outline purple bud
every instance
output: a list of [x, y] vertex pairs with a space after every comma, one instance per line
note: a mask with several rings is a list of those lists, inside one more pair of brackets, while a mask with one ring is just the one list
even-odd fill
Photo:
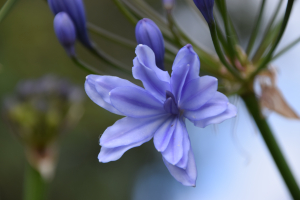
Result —
[[63, 46], [69, 55], [70, 56], [75, 56], [75, 51], [74, 46], [76, 39], [76, 32], [75, 27], [71, 19], [68, 15], [68, 14], [64, 12], [61, 12], [57, 14], [54, 19], [54, 30], [57, 37], [62, 46]]
[[175, 0], [163, 0], [163, 4], [165, 9], [168, 11], [172, 10], [174, 6]]
[[90, 48], [92, 47], [92, 43], [90, 41], [86, 27], [86, 18], [84, 6], [82, 0], [48, 0], [48, 3], [52, 12], [53, 12], [55, 16], [57, 14], [60, 12], [64, 12], [68, 14], [72, 20], [75, 26], [77, 34], [77, 36], [81, 43], [83, 43], [86, 47]]
[[157, 25], [151, 20], [146, 18], [144, 18], [138, 22], [135, 29], [135, 33], [136, 39], [138, 44], [141, 44], [146, 45], [152, 49], [155, 55], [156, 64], [160, 69], [164, 70], [164, 58], [165, 50], [163, 37], [161, 32]]
[[193, 0], [195, 4], [202, 14], [205, 19], [209, 25], [214, 22], [213, 12], [214, 0]]

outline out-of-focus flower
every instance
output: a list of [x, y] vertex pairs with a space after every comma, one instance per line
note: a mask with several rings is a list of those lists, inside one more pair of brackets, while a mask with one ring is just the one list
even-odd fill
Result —
[[70, 57], [75, 56], [75, 49], [74, 47], [76, 39], [76, 31], [73, 23], [69, 16], [65, 12], [61, 12], [57, 14], [54, 19], [54, 30], [57, 37], [62, 46], [64, 47]]
[[82, 1], [83, 0], [48, 0], [48, 3], [50, 8], [52, 12], [56, 15], [61, 12], [63, 12], [67, 13], [72, 20], [75, 26], [77, 34], [78, 39], [87, 47], [90, 48], [92, 47], [92, 44], [89, 38], [88, 33], [86, 27], [86, 18], [84, 5]]
[[82, 104], [84, 96], [84, 92], [79, 87], [75, 86], [65, 79], [61, 79], [51, 75], [49, 75], [36, 80], [28, 80], [20, 82], [14, 94], [13, 94], [4, 99], [4, 110], [3, 115], [5, 120], [8, 124], [13, 132], [21, 141], [24, 145], [26, 149], [28, 160], [32, 166], [38, 170], [45, 179], [50, 178], [53, 174], [56, 162], [55, 163], [57, 148], [56, 144], [60, 135], [75, 125], [81, 117], [83, 113], [83, 108]]
[[214, 0], [193, 0], [195, 4], [202, 14], [205, 19], [209, 25], [214, 21], [213, 12]]
[[164, 58], [165, 50], [163, 36], [160, 30], [156, 24], [151, 20], [146, 18], [144, 18], [138, 22], [135, 29], [135, 33], [136, 39], [138, 44], [142, 44], [146, 45], [152, 49], [155, 55], [155, 59], [157, 67], [158, 67], [163, 70], [164, 70]]
[[237, 111], [235, 106], [230, 104], [226, 96], [217, 91], [218, 86], [218, 82], [216, 78], [209, 76], [199, 77], [200, 63], [198, 56], [193, 50], [192, 45], [187, 45], [178, 52], [173, 65], [171, 78], [167, 72], [163, 71], [156, 66], [154, 53], [147, 45], [137, 45], [136, 52], [137, 57], [134, 60], [133, 75], [135, 79], [141, 80], [145, 88], [141, 88], [126, 80], [111, 76], [88, 75], [85, 84], [85, 89], [88, 96], [98, 105], [109, 111], [126, 117], [119, 120], [112, 126], [107, 128], [100, 139], [101, 150], [98, 157], [99, 161], [104, 163], [117, 160], [129, 149], [139, 146], [154, 137], [154, 144], [157, 150], [162, 153], [163, 160], [168, 169], [175, 179], [187, 186], [195, 186], [197, 173], [194, 157], [185, 123], [186, 118], [193, 122], [197, 127], [204, 127], [210, 124], [219, 123], [236, 115]]
[[163, 4], [164, 8], [168, 11], [171, 11], [172, 10], [174, 6], [175, 0], [163, 0]]

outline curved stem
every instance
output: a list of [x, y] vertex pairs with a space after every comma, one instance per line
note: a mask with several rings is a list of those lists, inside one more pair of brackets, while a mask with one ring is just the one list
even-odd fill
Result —
[[266, 2], [266, 0], [263, 0], [260, 8], [259, 15], [255, 23], [255, 25], [250, 38], [246, 51], [247, 56], [248, 55], [250, 54], [255, 42], [255, 40], [257, 36], [258, 32], [262, 19], [263, 12]]
[[5, 18], [8, 13], [9, 13], [13, 6], [18, 0], [7, 0], [3, 6], [2, 7], [0, 11], [0, 22]]
[[300, 37], [296, 39], [296, 40], [292, 42], [282, 49], [282, 50], [272, 57], [271, 61], [275, 60], [276, 59], [282, 55], [293, 47], [300, 42]]
[[270, 128], [266, 120], [262, 117], [259, 103], [253, 92], [249, 93], [241, 96], [244, 101], [249, 112], [252, 116], [254, 119], [269, 150], [270, 154], [271, 154], [276, 165], [281, 174], [281, 175], [284, 180], [287, 187], [290, 192], [291, 196], [296, 200], [300, 199], [300, 191], [295, 179], [286, 161], [284, 156], [281, 151], [279, 146], [276, 141]]
[[225, 58], [220, 46], [217, 34], [216, 27], [215, 23], [212, 23], [209, 27], [212, 39], [216, 52], [219, 57], [219, 58], [222, 63], [231, 74], [235, 76], [238, 80], [243, 82], [243, 80], [239, 73], [233, 67], [229, 65]]
[[26, 200], [44, 200], [46, 197], [46, 191], [47, 191], [46, 187], [46, 183], [38, 172], [29, 164], [27, 164], [25, 177], [24, 186], [24, 195], [23, 199]]
[[94, 69], [79, 59], [80, 58], [75, 57], [71, 57], [72, 61], [79, 67], [89, 73], [94, 74], [105, 74], [101, 72]]
[[250, 76], [250, 81], [254, 76], [259, 73], [261, 69], [265, 68], [270, 61], [274, 52], [280, 41], [283, 35], [286, 28], [287, 24], [288, 23], [291, 12], [294, 2], [294, 0], [288, 0], [288, 3], [285, 14], [280, 31], [275, 42], [271, 48], [269, 52], [262, 62], [258, 67], [254, 73]]

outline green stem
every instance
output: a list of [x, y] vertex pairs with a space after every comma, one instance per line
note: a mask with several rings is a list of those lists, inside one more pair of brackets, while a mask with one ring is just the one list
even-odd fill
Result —
[[80, 68], [91, 74], [105, 74], [102, 72], [98, 71], [95, 69], [91, 67], [87, 64], [80, 60], [79, 58], [75, 57], [71, 57], [72, 61]]
[[264, 68], [265, 68], [270, 61], [274, 52], [280, 41], [283, 35], [286, 28], [287, 24], [288, 23], [291, 12], [294, 2], [294, 0], [288, 0], [288, 3], [285, 14], [282, 24], [281, 28], [275, 42], [271, 48], [268, 54], [267, 55], [258, 67], [254, 73], [250, 76], [250, 80], [254, 77]]
[[283, 0], [280, 0], [280, 1], [277, 6], [270, 21], [269, 22], [267, 28], [265, 30], [264, 35], [258, 48], [257, 49], [257, 50], [254, 56], [253, 55], [253, 60], [257, 59], [261, 54], [261, 49], [263, 48], [262, 46], [264, 45], [264, 41], [267, 40], [268, 35], [270, 35], [270, 31], [272, 31], [271, 29], [278, 14], [283, 2]]
[[275, 60], [276, 59], [282, 55], [293, 47], [300, 42], [300, 36], [299, 38], [289, 44], [279, 52], [275, 55], [272, 57], [271, 61]]
[[262, 19], [263, 11], [265, 6], [266, 0], [263, 0], [260, 8], [259, 15], [255, 23], [254, 29], [253, 30], [247, 47], [246, 52], [247, 55], [251, 55], [250, 54], [255, 42], [259, 29]]
[[222, 63], [230, 73], [236, 77], [239, 81], [243, 81], [243, 80], [238, 72], [238, 71], [228, 64], [228, 63], [225, 58], [220, 46], [217, 34], [216, 27], [215, 23], [213, 21], [213, 23], [209, 25], [209, 27], [212, 39], [216, 52], [219, 57], [219, 58]]
[[180, 35], [176, 32], [174, 23], [174, 19], [172, 15], [171, 11], [167, 11], [167, 17], [169, 28], [175, 39], [176, 43], [180, 46], [181, 46], [181, 42]]
[[24, 200], [42, 200], [46, 199], [46, 191], [47, 191], [46, 187], [46, 183], [41, 176], [38, 171], [37, 171], [29, 164], [27, 164], [25, 177], [24, 186]]
[[282, 177], [284, 180], [287, 187], [288, 188], [293, 199], [298, 200], [300, 199], [300, 191], [295, 179], [279, 147], [265, 118], [262, 117], [260, 106], [258, 101], [253, 92], [249, 93], [241, 96], [244, 101], [249, 112], [253, 117], [270, 152], [277, 167], [280, 172]]
[[134, 26], [138, 21], [138, 19], [133, 15], [131, 14], [133, 13], [129, 12], [122, 2], [119, 0], [114, 0], [114, 1], [116, 5], [121, 11], [128, 19]]
[[9, 13], [13, 6], [18, 0], [7, 0], [3, 6], [2, 7], [0, 11], [0, 22], [5, 18], [8, 13]]

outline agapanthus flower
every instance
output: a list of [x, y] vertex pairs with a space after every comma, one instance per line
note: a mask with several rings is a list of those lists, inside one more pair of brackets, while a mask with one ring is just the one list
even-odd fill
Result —
[[193, 50], [192, 45], [187, 45], [180, 50], [177, 55], [173, 64], [171, 77], [167, 72], [158, 68], [155, 63], [155, 56], [151, 48], [145, 45], [138, 45], [135, 52], [137, 56], [133, 61], [134, 65], [132, 69], [134, 79], [142, 81], [144, 88], [138, 86], [126, 80], [112, 76], [89, 75], [86, 79], [85, 86], [86, 93], [96, 104], [113, 113], [120, 115], [127, 116], [117, 121], [114, 125], [107, 128], [100, 139], [101, 150], [98, 157], [99, 161], [104, 163], [117, 160], [129, 149], [139, 146], [153, 138], [155, 147], [162, 155], [163, 161], [173, 177], [184, 185], [189, 186], [195, 186], [197, 174], [196, 166], [194, 157], [185, 123], [186, 118], [199, 127], [204, 127], [210, 124], [219, 123], [236, 115], [237, 111], [235, 106], [229, 103], [228, 98], [217, 90], [218, 86], [218, 82], [216, 78], [209, 76], [199, 77], [200, 63], [198, 56]]

